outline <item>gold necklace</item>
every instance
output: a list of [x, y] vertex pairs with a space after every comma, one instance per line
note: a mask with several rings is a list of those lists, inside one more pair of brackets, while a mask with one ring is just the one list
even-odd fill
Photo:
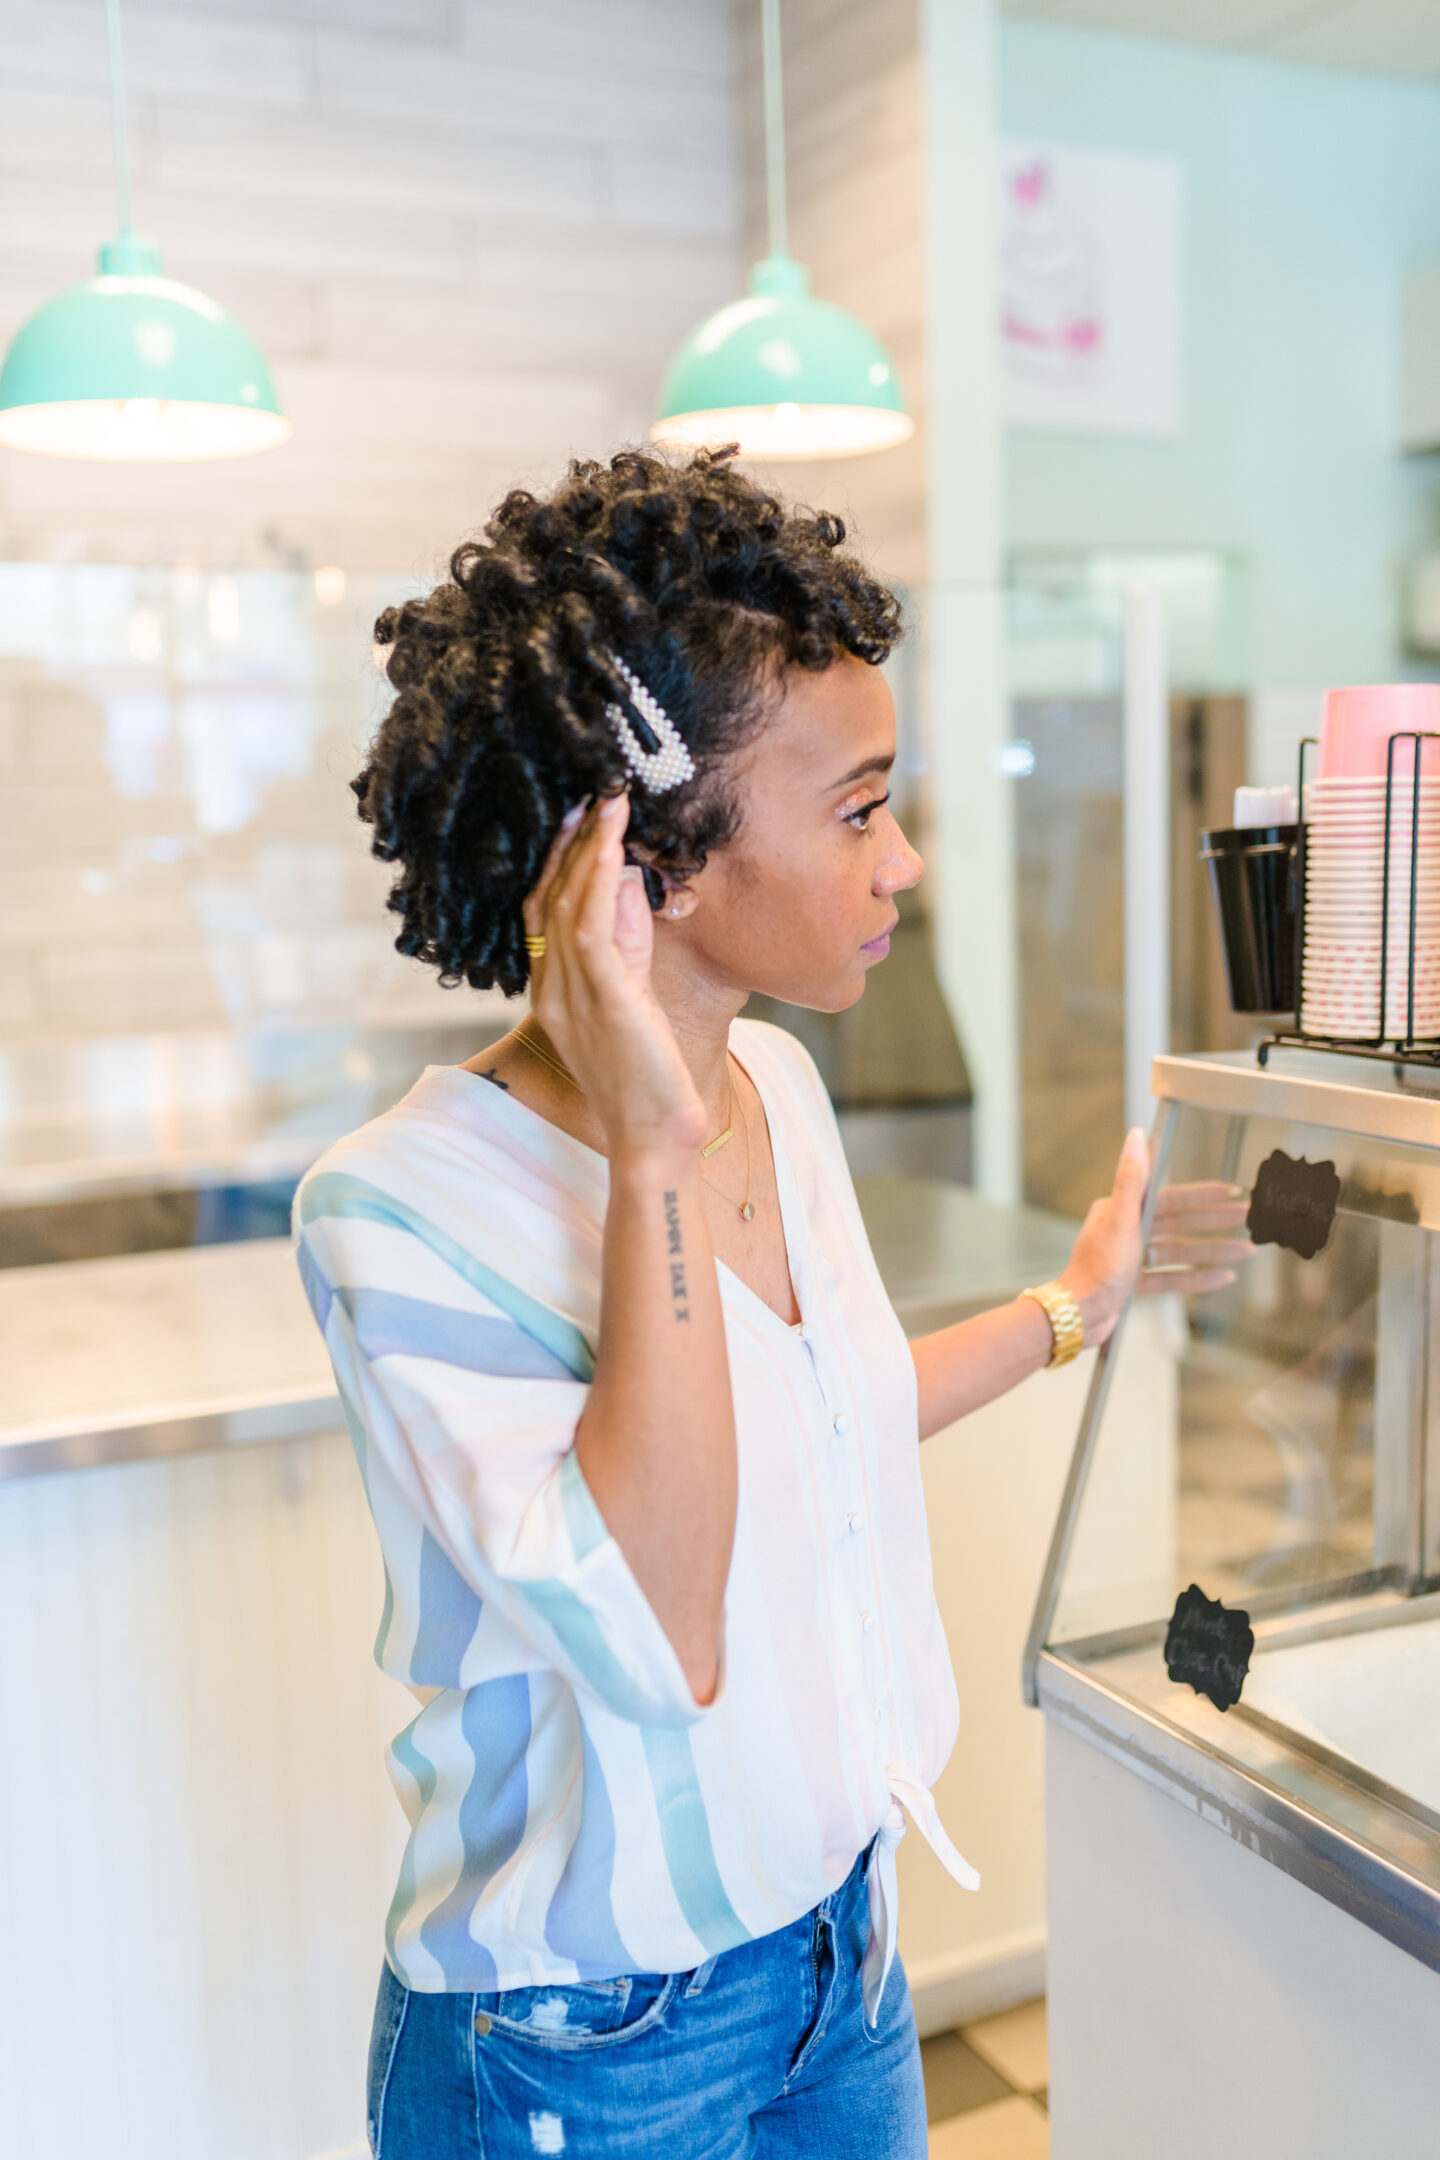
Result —
[[[751, 1143], [747, 1114], [742, 1093], [739, 1099], [746, 1144], [746, 1170], [745, 1197], [739, 1208], [740, 1217], [747, 1223], [753, 1220], [755, 1211], [751, 1199], [751, 1170], [752, 1166]], [[731, 1086], [732, 1113], [735, 1098], [732, 1079]]]
[[[528, 1030], [525, 1022], [516, 1029], [516, 1038], [542, 1063], [573, 1089], [583, 1095], [584, 1091], [566, 1064], [541, 1044]], [[699, 1150], [702, 1160], [707, 1159], [724, 1147], [733, 1136], [735, 1096], [727, 1065], [731, 1121], [719, 1135]], [[747, 1166], [745, 1199], [740, 1208], [741, 1217], [748, 1222], [753, 1218], [754, 1211], [750, 1201], [750, 1136], [742, 1098], [741, 1113], [745, 1129]]]

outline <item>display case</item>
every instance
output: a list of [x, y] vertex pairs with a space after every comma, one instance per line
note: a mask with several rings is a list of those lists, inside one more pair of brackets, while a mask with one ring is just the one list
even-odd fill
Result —
[[[1115, 1415], [1129, 1355], [1125, 1321], [1098, 1359], [1026, 1651], [1026, 1694], [1056, 1721], [1435, 1971], [1440, 1971], [1440, 1085], [1432, 1071], [1282, 1050], [1261, 1070], [1252, 1054], [1157, 1059], [1150, 1215], [1160, 1185], [1223, 1179], [1244, 1190], [1256, 1249], [1228, 1288], [1174, 1305], [1170, 1378], [1153, 1392], [1150, 1431]], [[1209, 1641], [1211, 1693], [1192, 1685], [1207, 1661], [1185, 1663], [1186, 1611]]]

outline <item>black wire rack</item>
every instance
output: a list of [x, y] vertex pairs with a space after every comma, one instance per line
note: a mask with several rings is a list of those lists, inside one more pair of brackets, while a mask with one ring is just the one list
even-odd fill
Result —
[[[1376, 1033], [1368, 1037], [1336, 1037], [1308, 1031], [1301, 1025], [1304, 1005], [1304, 958], [1306, 945], [1308, 825], [1305, 809], [1307, 751], [1319, 746], [1317, 737], [1302, 738], [1298, 759], [1298, 832], [1293, 872], [1296, 882], [1294, 973], [1296, 1004], [1294, 1027], [1269, 1034], [1257, 1047], [1257, 1060], [1263, 1068], [1273, 1048], [1298, 1048], [1401, 1064], [1440, 1066], [1440, 1037], [1415, 1035], [1416, 952], [1421, 816], [1422, 741], [1440, 739], [1440, 732], [1418, 730], [1397, 732], [1388, 738], [1386, 773], [1379, 988]], [[1401, 1035], [1386, 1035], [1384, 1026], [1388, 1001], [1392, 819], [1395, 795], [1395, 759], [1397, 744], [1414, 744], [1414, 763], [1410, 840], [1406, 1029]]]

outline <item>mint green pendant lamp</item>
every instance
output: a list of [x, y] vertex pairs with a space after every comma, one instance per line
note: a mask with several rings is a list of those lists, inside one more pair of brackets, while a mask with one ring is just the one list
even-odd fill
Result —
[[207, 295], [162, 275], [159, 252], [131, 229], [128, 146], [118, 0], [106, 0], [114, 110], [119, 236], [99, 250], [99, 275], [45, 303], [17, 332], [0, 367], [0, 445], [51, 456], [118, 461], [151, 462], [223, 458], [276, 447], [291, 435], [261, 353], [242, 329]]
[[699, 448], [738, 441], [742, 456], [762, 462], [832, 458], [886, 449], [905, 441], [914, 431], [889, 354], [879, 340], [848, 311], [810, 296], [808, 272], [788, 255], [779, 0], [762, 0], [763, 60], [770, 255], [751, 272], [749, 295], [710, 315], [683, 343], [667, 370], [650, 436], [665, 445]]

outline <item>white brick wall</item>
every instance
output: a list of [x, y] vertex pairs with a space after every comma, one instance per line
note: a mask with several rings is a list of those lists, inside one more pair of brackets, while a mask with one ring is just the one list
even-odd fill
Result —
[[[772, 476], [780, 487], [845, 514], [863, 551], [892, 579], [914, 589], [925, 581], [925, 471], [924, 286], [918, 0], [784, 0], [783, 19], [791, 253], [809, 268], [815, 294], [850, 309], [886, 342], [918, 426], [910, 443], [880, 455], [822, 465], [776, 467]], [[747, 262], [765, 253], [758, 7], [741, 6], [738, 18], [737, 116], [743, 149], [742, 176]]]
[[[138, 227], [161, 245], [167, 268], [228, 305], [266, 350], [297, 433], [282, 452], [208, 467], [117, 468], [0, 454], [0, 560], [195, 565], [206, 571], [340, 563], [352, 577], [432, 575], [511, 482], [544, 483], [572, 450], [593, 455], [644, 433], [665, 359], [697, 319], [738, 292], [759, 243], [758, 0], [124, 0]], [[208, 781], [196, 771], [194, 723], [185, 669], [130, 667], [122, 619], [86, 670], [10, 643], [0, 658], [0, 1041], [44, 1034], [457, 1014], [424, 971], [392, 954], [384, 869], [370, 861], [345, 785], [356, 759], [345, 729], [320, 716], [307, 771], [268, 777], [240, 830], [206, 830]], [[915, 0], [785, 0], [794, 246], [822, 294], [857, 309], [890, 343], [917, 411], [923, 403]], [[0, 339], [46, 297], [85, 276], [115, 223], [102, 0], [0, 0]], [[844, 510], [883, 569], [913, 583], [924, 573], [918, 450], [774, 475], [781, 486]], [[156, 771], [141, 792], [118, 790], [105, 750], [107, 700], [136, 693], [162, 701]], [[361, 610], [348, 603], [326, 679], [348, 713], [376, 703]], [[182, 612], [166, 577], [154, 600], [172, 635]], [[207, 697], [218, 679], [212, 654], [198, 678]]]
[[[729, 0], [124, 0], [137, 226], [161, 246], [167, 268], [227, 305], [263, 346], [297, 432], [282, 452], [233, 464], [129, 470], [0, 454], [0, 561], [112, 562], [210, 568], [338, 563], [352, 576], [433, 573], [512, 481], [544, 482], [572, 451], [599, 455], [644, 433], [665, 359], [693, 322], [734, 293], [741, 272]], [[129, 667], [122, 623], [98, 666], [68, 671], [51, 638], [43, 664], [12, 639], [0, 663], [0, 1039], [289, 1021], [434, 1019], [460, 1010], [426, 972], [394, 955], [383, 899], [389, 873], [370, 861], [345, 783], [355, 766], [349, 715], [375, 702], [363, 609], [350, 606], [323, 694], [346, 708], [339, 730], [320, 715], [308, 772], [270, 777], [239, 831], [205, 831], [206, 790], [187, 732], [185, 671]], [[115, 222], [102, 0], [0, 0], [0, 341], [48, 296], [88, 275]], [[118, 792], [105, 753], [107, 699], [139, 693], [162, 701], [156, 775], [140, 794]]]
[[[733, 293], [740, 267], [729, 0], [135, 0], [124, 7], [138, 226], [161, 245], [167, 268], [227, 304], [265, 348], [298, 432], [282, 452], [224, 467], [122, 474], [0, 454], [0, 557], [269, 563], [279, 550], [377, 572], [437, 562], [515, 475], [545, 476], [572, 451], [603, 452], [644, 429], [667, 354], [696, 318]], [[103, 12], [98, 0], [5, 0], [0, 6], [0, 338], [45, 296], [85, 276], [114, 224]]]

